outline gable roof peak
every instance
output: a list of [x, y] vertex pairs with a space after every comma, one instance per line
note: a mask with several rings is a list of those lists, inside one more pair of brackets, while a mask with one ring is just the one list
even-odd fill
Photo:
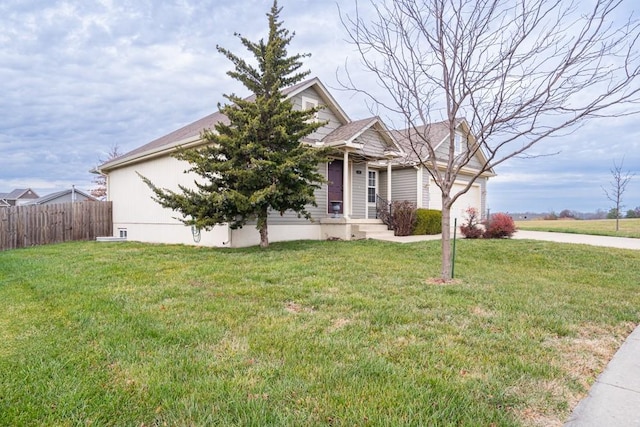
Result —
[[[126, 153], [119, 157], [108, 161], [99, 166], [95, 171], [99, 173], [104, 170], [110, 169], [124, 163], [171, 150], [180, 145], [199, 144], [201, 133], [206, 129], [213, 129], [218, 122], [229, 123], [229, 119], [218, 110], [207, 116], [193, 122]], [[352, 121], [351, 120], [328, 91], [318, 77], [313, 77], [283, 89], [282, 92], [288, 100], [309, 88], [313, 87], [327, 106], [344, 125]], [[249, 95], [243, 99], [249, 100], [256, 95]]]
[[16, 200], [26, 195], [31, 196], [30, 198], [36, 198], [38, 197], [37, 193], [30, 188], [24, 188], [22, 189], [15, 189], [8, 193], [4, 193], [2, 194], [2, 198], [8, 200]]

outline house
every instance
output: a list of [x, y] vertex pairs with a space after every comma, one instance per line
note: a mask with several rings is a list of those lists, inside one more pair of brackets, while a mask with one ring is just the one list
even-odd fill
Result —
[[[447, 122], [438, 122], [411, 130], [391, 131], [395, 138], [403, 149], [405, 155], [392, 161], [393, 175], [392, 194], [394, 200], [408, 200], [416, 203], [417, 207], [442, 210], [442, 193], [424, 164], [429, 157], [426, 149], [417, 145], [411, 146], [409, 132], [420, 132], [425, 140], [429, 140], [432, 144], [437, 158], [447, 158], [449, 150], [449, 131]], [[482, 214], [487, 211], [486, 200], [488, 178], [495, 176], [494, 170], [488, 170], [480, 175], [465, 194], [461, 195], [454, 203], [451, 210], [452, 219], [457, 217], [460, 223], [465, 217], [467, 208], [474, 207]], [[479, 150], [466, 167], [461, 170], [452, 188], [451, 194], [456, 194], [464, 189], [487, 161], [483, 152]], [[473, 142], [474, 138], [467, 122], [463, 119], [458, 119], [454, 139], [454, 155], [459, 155], [464, 148], [463, 142], [469, 134], [469, 142]], [[383, 171], [381, 182], [381, 194], [386, 193], [385, 182], [385, 176]], [[441, 162], [437, 162], [440, 171], [446, 171], [446, 165]], [[413, 137], [413, 141], [421, 139]]]
[[[376, 201], [382, 198], [389, 200], [411, 200], [426, 208], [438, 208], [439, 199], [425, 170], [411, 163], [411, 157], [402, 146], [403, 142], [402, 133], [391, 132], [378, 117], [352, 121], [318, 78], [314, 78], [288, 88], [282, 92], [298, 108], [324, 107], [318, 112], [317, 119], [328, 123], [306, 138], [304, 142], [316, 147], [332, 147], [336, 152], [327, 163], [319, 165], [319, 170], [329, 182], [316, 191], [317, 207], [309, 207], [313, 220], [300, 219], [294, 212], [272, 213], [268, 219], [270, 241], [337, 238], [346, 239], [367, 237], [368, 233], [386, 231], [386, 226], [377, 218]], [[114, 236], [138, 241], [193, 244], [223, 247], [239, 247], [259, 244], [259, 235], [252, 224], [234, 231], [224, 223], [208, 231], [186, 226], [175, 217], [180, 214], [164, 208], [152, 199], [152, 192], [137, 174], [147, 177], [158, 187], [177, 190], [178, 185], [194, 186], [193, 181], [201, 177], [185, 172], [189, 165], [170, 156], [179, 147], [190, 148], [202, 145], [201, 132], [205, 129], [213, 129], [216, 123], [228, 120], [222, 113], [216, 112], [107, 162], [96, 169], [107, 177], [107, 194], [113, 205]], [[476, 192], [465, 201], [483, 211], [486, 197], [485, 183], [480, 182]], [[448, 148], [443, 137], [442, 149]], [[480, 180], [486, 182], [488, 175]]]
[[82, 191], [73, 187], [69, 189], [56, 192], [31, 200], [25, 204], [32, 205], [38, 205], [53, 204], [74, 202], [93, 201], [99, 201], [96, 198]]
[[32, 189], [28, 188], [26, 189], [15, 189], [9, 193], [0, 193], [0, 207], [19, 206], [27, 203], [39, 197]]

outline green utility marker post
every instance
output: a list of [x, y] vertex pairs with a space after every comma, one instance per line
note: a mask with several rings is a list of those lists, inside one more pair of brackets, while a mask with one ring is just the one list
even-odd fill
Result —
[[453, 244], [452, 259], [451, 276], [452, 280], [454, 278], [455, 268], [456, 245], [456, 241], [457, 223], [457, 218], [454, 218], [454, 227]]

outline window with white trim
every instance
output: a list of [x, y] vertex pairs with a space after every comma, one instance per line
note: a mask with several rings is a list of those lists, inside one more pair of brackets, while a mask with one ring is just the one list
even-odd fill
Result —
[[376, 171], [369, 170], [368, 172], [367, 199], [368, 203], [376, 203], [376, 192], [377, 176]]
[[456, 131], [454, 141], [454, 155], [459, 155], [462, 151], [462, 135]]
[[[317, 99], [310, 98], [303, 96], [302, 97], [301, 101], [302, 109], [303, 110], [307, 110], [318, 107], [319, 103]], [[317, 122], [318, 120], [318, 112], [316, 112], [313, 117], [312, 122]]]

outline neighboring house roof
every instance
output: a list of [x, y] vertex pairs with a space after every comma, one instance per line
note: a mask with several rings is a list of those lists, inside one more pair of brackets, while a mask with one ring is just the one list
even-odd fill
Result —
[[9, 193], [0, 193], [0, 199], [7, 200], [15, 200], [27, 198], [28, 199], [37, 198], [38, 196], [34, 191], [29, 188], [25, 189], [15, 189]]
[[45, 196], [40, 197], [27, 203], [27, 204], [32, 205], [37, 205], [46, 204], [71, 194], [72, 192], [80, 196], [85, 200], [96, 201], [100, 201], [89, 194], [77, 189], [68, 189], [49, 194]]
[[17, 205], [22, 204], [24, 200], [28, 200], [33, 199], [39, 197], [32, 189], [28, 188], [26, 189], [15, 189], [8, 193], [0, 193], [0, 207], [13, 206]]
[[[97, 172], [106, 171], [122, 165], [138, 161], [148, 157], [153, 157], [167, 153], [179, 146], [187, 147], [202, 144], [201, 134], [205, 129], [213, 129], [217, 123], [229, 123], [228, 117], [218, 111], [207, 116], [131, 151], [98, 167]], [[290, 98], [313, 86], [320, 97], [342, 123], [350, 123], [349, 118], [318, 78], [313, 78], [287, 88], [282, 91], [285, 97]], [[249, 100], [253, 99], [256, 95], [252, 95], [244, 99]]]

